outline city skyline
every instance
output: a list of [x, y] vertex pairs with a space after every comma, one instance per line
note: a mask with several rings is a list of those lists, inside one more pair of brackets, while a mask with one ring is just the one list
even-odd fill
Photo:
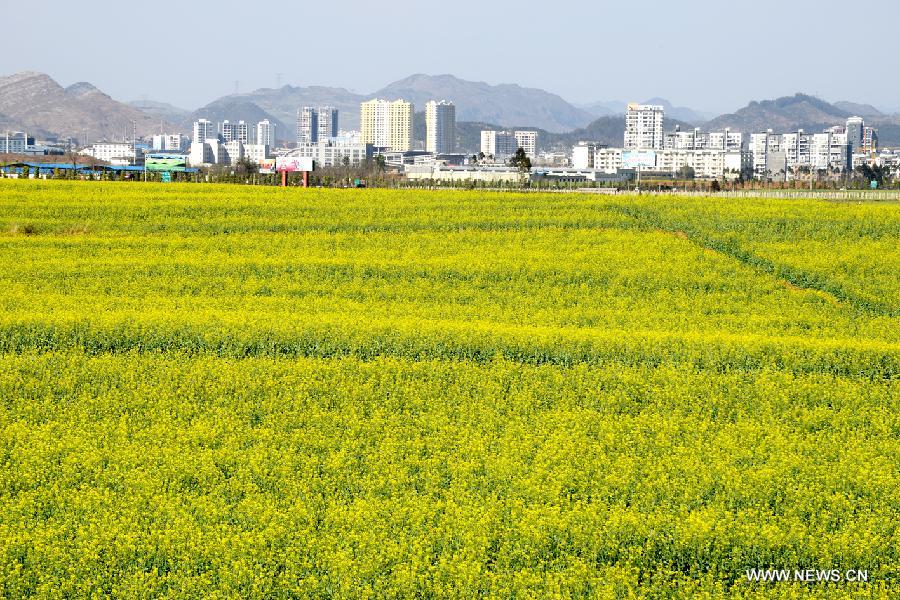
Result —
[[[193, 110], [236, 89], [243, 92], [280, 85], [343, 87], [365, 95], [413, 73], [451, 73], [465, 80], [515, 84], [550, 91], [575, 104], [605, 101], [643, 101], [657, 96], [697, 110], [720, 114], [735, 110], [751, 101], [789, 95], [801, 91], [828, 99], [869, 103], [888, 111], [900, 110], [900, 86], [893, 77], [867, 77], [866, 63], [885, 55], [881, 41], [890, 39], [890, 27], [900, 16], [900, 5], [879, 6], [879, 18], [864, 22], [866, 55], [852, 50], [797, 57], [786, 43], [750, 44], [759, 34], [776, 41], [803, 30], [804, 35], [826, 34], [844, 26], [846, 13], [837, 2], [757, 0], [741, 14], [739, 27], [711, 0], [696, 0], [678, 5], [648, 0], [641, 6], [640, 32], [626, 25], [635, 19], [628, 6], [609, 2], [565, 2], [553, 5], [553, 13], [572, 17], [552, 31], [539, 16], [548, 9], [540, 2], [477, 4], [468, 0], [458, 0], [439, 29], [429, 25], [429, 14], [417, 4], [404, 0], [379, 8], [358, 1], [340, 0], [330, 5], [337, 21], [334, 28], [311, 28], [299, 54], [286, 54], [282, 48], [294, 38], [285, 25], [304, 18], [302, 7], [282, 6], [271, 37], [271, 48], [196, 67], [187, 23], [206, 22], [211, 31], [225, 30], [217, 25], [246, 7], [235, 2], [200, 2], [178, 7], [185, 28], [167, 27], [171, 14], [144, 14], [139, 8], [102, 1], [94, 3], [104, 15], [49, 11], [38, 23], [21, 10], [6, 17], [12, 51], [0, 55], [0, 73], [9, 74], [25, 70], [45, 71], [65, 85], [88, 80], [122, 102], [145, 98]], [[402, 20], [409, 52], [397, 53], [390, 61], [373, 59], [368, 51], [372, 30], [390, 34], [399, 24]], [[130, 53], [110, 51], [108, 41], [119, 31], [131, 31], [136, 18], [155, 35], [147, 50]], [[614, 52], [595, 77], [575, 76], [579, 62], [559, 62], [559, 50], [567, 56], [584, 56], [586, 61], [598, 52]], [[184, 49], [184, 58], [146, 69], [156, 46]], [[80, 52], [63, 53], [53, 44], [29, 44], [36, 35], [47, 39], [72, 40]], [[340, 52], [315, 53], [336, 35], [343, 41]], [[84, 56], [103, 56], [99, 61], [84, 60]]]

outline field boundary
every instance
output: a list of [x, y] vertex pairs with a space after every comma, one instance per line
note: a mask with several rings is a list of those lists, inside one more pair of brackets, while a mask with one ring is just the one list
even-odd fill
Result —
[[658, 212], [633, 205], [610, 204], [609, 208], [635, 219], [638, 224], [648, 229], [656, 229], [689, 241], [707, 250], [721, 254], [774, 277], [779, 281], [799, 289], [819, 292], [831, 297], [843, 306], [850, 306], [859, 311], [878, 316], [891, 317], [900, 316], [900, 309], [862, 297], [845, 289], [838, 283], [816, 273], [811, 273], [793, 266], [780, 264], [760, 256], [744, 248], [736, 237], [718, 238], [711, 234], [703, 232], [687, 223], [678, 224], [666, 221]]

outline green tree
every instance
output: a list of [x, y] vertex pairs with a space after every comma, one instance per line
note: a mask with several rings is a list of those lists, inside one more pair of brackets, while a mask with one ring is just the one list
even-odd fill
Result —
[[530, 159], [526, 154], [523, 148], [519, 148], [509, 162], [509, 165], [517, 168], [523, 176], [531, 171], [532, 164]]

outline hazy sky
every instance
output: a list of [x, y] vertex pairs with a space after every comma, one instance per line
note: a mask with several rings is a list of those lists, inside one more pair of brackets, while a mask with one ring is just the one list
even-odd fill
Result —
[[464, 79], [539, 87], [559, 94], [569, 101], [641, 100], [660, 95], [676, 104], [713, 112], [731, 111], [749, 102], [804, 91], [831, 101], [852, 100], [900, 110], [900, 79], [896, 75], [898, 48], [895, 32], [900, 19], [900, 1], [869, 3], [828, 0], [605, 0], [540, 2], [528, 0], [367, 1], [363, 0], [273, 1], [196, 0], [149, 2], [43, 0], [39, 10], [12, 6], [12, 0], [1, 0], [5, 38], [0, 56], [0, 75], [29, 69], [48, 73], [64, 85], [87, 80], [119, 100], [154, 99], [193, 109], [234, 90], [237, 79], [241, 91], [275, 86], [281, 72], [281, 84], [341, 86], [365, 94], [412, 73], [453, 74]]

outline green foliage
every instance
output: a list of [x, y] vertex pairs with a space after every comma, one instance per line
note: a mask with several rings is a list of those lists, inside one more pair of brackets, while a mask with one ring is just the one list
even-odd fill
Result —
[[[900, 254], [900, 205], [867, 203], [440, 191], [329, 190], [243, 186], [2, 180], [0, 195], [0, 597], [654, 597], [893, 597], [900, 593], [900, 435]], [[870, 584], [750, 584], [745, 569], [869, 569]]]

